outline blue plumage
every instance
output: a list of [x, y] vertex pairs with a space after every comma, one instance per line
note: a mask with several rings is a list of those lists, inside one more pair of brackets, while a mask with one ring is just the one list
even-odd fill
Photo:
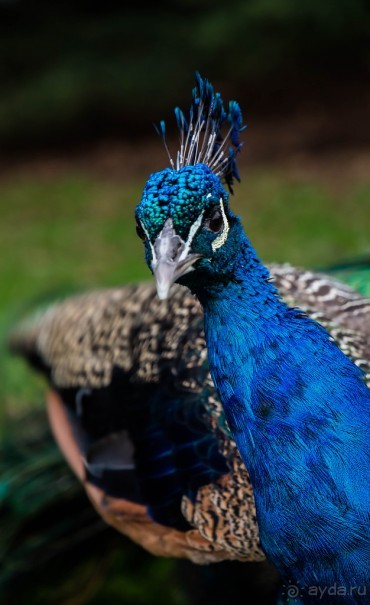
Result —
[[[244, 268], [236, 271], [238, 283], [225, 286], [221, 296], [206, 296], [203, 289], [207, 343], [212, 375], [219, 392], [233, 434], [252, 479], [263, 548], [286, 581], [291, 580], [302, 587], [306, 603], [317, 602], [309, 596], [310, 587], [339, 585], [365, 587], [369, 580], [370, 537], [369, 532], [369, 416], [370, 394], [362, 379], [361, 371], [331, 342], [325, 331], [298, 311], [289, 309], [280, 302], [271, 284], [262, 280], [249, 246], [245, 241], [236, 264]], [[348, 596], [344, 603], [365, 602]]]
[[[280, 572], [284, 583], [299, 586], [302, 603], [316, 603], [319, 588], [322, 603], [367, 603], [366, 588], [370, 578], [370, 505], [369, 478], [370, 392], [364, 382], [361, 370], [338, 349], [324, 329], [299, 310], [286, 307], [270, 280], [268, 270], [261, 264], [244, 232], [239, 219], [229, 210], [227, 193], [222, 186], [219, 174], [209, 165], [194, 160], [193, 165], [165, 170], [150, 177], [135, 215], [146, 233], [146, 259], [157, 280], [159, 296], [165, 298], [174, 280], [187, 285], [199, 299], [204, 309], [206, 337], [211, 373], [225, 410], [230, 427], [253, 483], [262, 545], [267, 555]], [[210, 89], [209, 83], [198, 78], [191, 113], [196, 116], [197, 99], [213, 99], [221, 122], [224, 118], [222, 99]], [[237, 104], [231, 104], [228, 116], [231, 125], [231, 138], [238, 152], [241, 117]], [[333, 586], [345, 587], [346, 594], [340, 593], [340, 602], [333, 598]], [[232, 154], [227, 161], [234, 162]]]

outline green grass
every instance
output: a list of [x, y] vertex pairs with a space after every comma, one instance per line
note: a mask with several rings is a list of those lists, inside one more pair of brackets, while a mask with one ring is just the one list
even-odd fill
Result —
[[[33, 179], [31, 175], [0, 184], [0, 281], [2, 285], [0, 304], [0, 329], [3, 336], [17, 318], [42, 302], [75, 290], [114, 285], [150, 278], [143, 256], [142, 244], [136, 236], [132, 210], [140, 198], [144, 179], [126, 183], [109, 182], [76, 171], [55, 178]], [[232, 205], [242, 216], [248, 234], [263, 259], [317, 267], [369, 253], [370, 214], [369, 210], [370, 180], [335, 194], [321, 182], [304, 181], [286, 177], [281, 172], [266, 168], [250, 170], [241, 185], [237, 187]], [[28, 371], [22, 361], [11, 358], [2, 349], [1, 358], [2, 408], [14, 414], [17, 410], [42, 401], [43, 381]]]

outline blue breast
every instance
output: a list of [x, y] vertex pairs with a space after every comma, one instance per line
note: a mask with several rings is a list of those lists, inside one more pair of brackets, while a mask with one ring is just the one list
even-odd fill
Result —
[[[230, 427], [252, 480], [256, 502], [262, 545], [267, 555], [284, 577], [292, 576], [306, 589], [305, 603], [311, 602], [307, 587], [341, 582], [347, 586], [356, 581], [361, 586], [368, 580], [370, 545], [369, 522], [369, 479], [370, 392], [364, 382], [361, 370], [339, 350], [322, 327], [306, 317], [301, 311], [287, 308], [279, 299], [270, 282], [260, 279], [259, 270], [244, 276], [240, 269], [237, 281], [226, 286], [222, 294], [202, 300], [205, 307], [205, 327], [212, 376], [221, 398]], [[343, 603], [361, 602], [350, 596]]]

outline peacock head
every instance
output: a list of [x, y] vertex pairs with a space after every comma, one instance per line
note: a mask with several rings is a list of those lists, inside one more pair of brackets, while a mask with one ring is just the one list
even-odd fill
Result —
[[[206, 280], [226, 282], [232, 270], [234, 260], [238, 252], [243, 231], [239, 219], [229, 209], [229, 194], [223, 184], [224, 182], [232, 193], [233, 178], [239, 179], [235, 159], [236, 153], [240, 150], [239, 133], [243, 128], [240, 108], [233, 100], [229, 105], [229, 112], [225, 111], [220, 95], [214, 92], [210, 83], [197, 75], [197, 84], [193, 92], [189, 123], [185, 119], [184, 114], [176, 107], [175, 112], [181, 136], [181, 144], [175, 164], [169, 154], [171, 167], [151, 175], [145, 186], [141, 201], [136, 209], [136, 223], [138, 236], [145, 242], [146, 262], [155, 276], [158, 294], [161, 299], [167, 298], [172, 284], [178, 281], [194, 290]], [[226, 122], [229, 130], [224, 138], [220, 133]], [[159, 130], [165, 143], [165, 129], [163, 121]]]
[[230, 211], [228, 203], [229, 195], [216, 175], [204, 163], [182, 167], [178, 170], [168, 169], [152, 174], [146, 184], [141, 201], [136, 210], [137, 232], [145, 244], [147, 264], [154, 274], [159, 297], [163, 299], [167, 298], [170, 287], [176, 281], [193, 289], [206, 278], [225, 280], [229, 274], [238, 249], [242, 230], [239, 219]]

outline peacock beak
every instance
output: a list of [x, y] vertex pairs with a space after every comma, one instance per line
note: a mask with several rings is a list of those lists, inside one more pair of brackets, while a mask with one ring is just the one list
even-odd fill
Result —
[[160, 299], [164, 300], [168, 298], [171, 286], [180, 277], [193, 270], [193, 264], [202, 257], [202, 255], [190, 253], [186, 244], [174, 229], [172, 219], [168, 219], [156, 240], [153, 247], [153, 252], [152, 269], [156, 282], [157, 292]]
[[162, 300], [168, 299], [170, 290], [173, 283], [175, 283], [180, 277], [193, 270], [193, 263], [202, 257], [200, 254], [191, 254], [183, 261], [179, 262], [175, 260], [174, 261], [166, 259], [159, 259], [153, 266], [153, 271], [155, 278], [158, 297]]

